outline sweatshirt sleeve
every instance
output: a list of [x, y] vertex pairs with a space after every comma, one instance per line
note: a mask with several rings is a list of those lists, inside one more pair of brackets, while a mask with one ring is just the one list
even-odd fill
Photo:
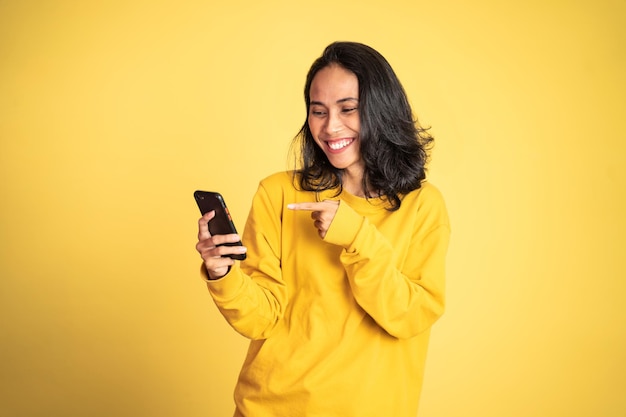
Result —
[[433, 186], [421, 190], [409, 211], [416, 210], [415, 215], [404, 214], [406, 223], [401, 230], [410, 234], [410, 240], [406, 254], [396, 252], [391, 237], [382, 235], [370, 221], [353, 210], [343, 200], [325, 238], [327, 242], [339, 245], [344, 248], [340, 257], [346, 271], [354, 297], [361, 307], [383, 328], [391, 335], [398, 338], [410, 338], [428, 329], [443, 314], [445, 297], [445, 261], [449, 240], [450, 230], [448, 216], [442, 196]]
[[268, 193], [262, 183], [254, 198], [242, 239], [244, 244], [248, 247], [248, 256], [246, 260], [233, 266], [227, 275], [220, 279], [207, 281], [208, 289], [221, 313], [233, 328], [242, 335], [251, 339], [266, 339], [282, 317], [287, 300], [287, 292], [280, 268], [280, 232], [282, 196], [278, 195], [278, 202], [269, 197], [281, 193]]

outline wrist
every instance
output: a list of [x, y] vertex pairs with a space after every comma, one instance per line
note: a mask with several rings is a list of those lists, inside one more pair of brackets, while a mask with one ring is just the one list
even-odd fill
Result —
[[224, 274], [219, 276], [216, 276], [210, 273], [205, 264], [203, 263], [201, 267], [201, 275], [204, 281], [215, 281], [220, 279], [224, 277], [230, 272], [231, 268], [231, 266], [229, 266]]

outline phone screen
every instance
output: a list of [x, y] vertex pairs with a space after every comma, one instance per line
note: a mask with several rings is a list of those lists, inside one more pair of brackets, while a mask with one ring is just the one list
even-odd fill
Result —
[[[208, 227], [211, 235], [230, 234], [238, 234], [233, 222], [231, 216], [223, 198], [220, 193], [214, 192], [198, 190], [194, 192], [194, 197], [202, 215], [210, 211], [215, 210], [215, 217], [209, 221]], [[243, 254], [235, 254], [223, 255], [239, 260], [244, 260], [247, 254]], [[223, 244], [227, 246], [242, 246], [242, 241]]]

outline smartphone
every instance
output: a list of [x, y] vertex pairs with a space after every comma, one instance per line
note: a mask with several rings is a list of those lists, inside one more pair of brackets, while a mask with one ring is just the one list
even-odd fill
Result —
[[[198, 190], [194, 192], [194, 197], [202, 215], [210, 211], [215, 210], [215, 217], [209, 221], [208, 227], [211, 235], [238, 234], [226, 204], [221, 194], [216, 192], [202, 191]], [[246, 254], [242, 254], [230, 254], [225, 256], [238, 260], [245, 260]], [[222, 244], [228, 246], [242, 246], [242, 241]]]

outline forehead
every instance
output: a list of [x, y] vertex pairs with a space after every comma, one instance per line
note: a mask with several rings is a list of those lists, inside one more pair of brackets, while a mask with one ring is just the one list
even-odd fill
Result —
[[317, 72], [312, 81], [310, 91], [311, 101], [334, 102], [341, 99], [348, 98], [358, 99], [358, 79], [354, 73], [336, 64], [332, 64], [329, 66], [325, 67]]

